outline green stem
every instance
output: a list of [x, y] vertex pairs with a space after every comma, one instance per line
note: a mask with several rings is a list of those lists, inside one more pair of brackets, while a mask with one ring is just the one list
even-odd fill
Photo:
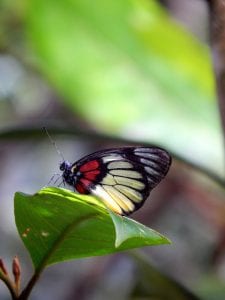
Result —
[[87, 216], [81, 218], [73, 222], [66, 227], [62, 233], [55, 242], [50, 250], [43, 259], [39, 266], [35, 271], [34, 275], [31, 278], [27, 285], [18, 298], [14, 299], [21, 300], [27, 300], [32, 290], [40, 276], [42, 272], [46, 266], [49, 260], [54, 253], [62, 242], [63, 242], [66, 235], [72, 230], [76, 227], [77, 227], [82, 223], [88, 220], [97, 216], [96, 212], [94, 215], [94, 213]]

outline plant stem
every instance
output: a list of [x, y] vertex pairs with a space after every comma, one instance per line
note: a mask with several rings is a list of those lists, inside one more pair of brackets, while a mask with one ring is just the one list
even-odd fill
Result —
[[14, 287], [14, 285], [10, 278], [8, 276], [4, 276], [4, 273], [3, 275], [1, 271], [0, 273], [0, 278], [5, 284], [10, 292], [12, 299], [14, 300], [18, 299], [18, 296]]
[[32, 290], [39, 278], [44, 267], [42, 269], [38, 271], [39, 270], [35, 271], [35, 272], [33, 276], [31, 278], [27, 285], [18, 298], [15, 299], [20, 300], [24, 300], [28, 299], [29, 296]]
[[58, 248], [60, 244], [64, 241], [65, 236], [72, 230], [77, 227], [82, 223], [88, 220], [97, 216], [97, 214], [92, 213], [92, 214], [79, 218], [81, 219], [76, 220], [67, 226], [62, 233], [54, 243], [52, 247], [46, 255], [42, 260], [38, 267], [35, 271], [34, 275], [31, 278], [27, 285], [22, 292], [19, 297], [12, 299], [23, 300], [27, 300], [32, 290], [39, 278], [42, 272], [48, 263], [51, 257]]

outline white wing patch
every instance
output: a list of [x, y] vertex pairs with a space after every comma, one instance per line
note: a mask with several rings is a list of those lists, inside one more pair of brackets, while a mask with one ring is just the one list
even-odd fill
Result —
[[124, 213], [129, 214], [135, 210], [135, 206], [142, 202], [144, 200], [141, 191], [146, 187], [143, 181], [143, 175], [135, 169], [133, 164], [131, 162], [119, 159], [121, 160], [110, 162], [107, 165], [108, 172], [102, 180], [99, 185], [96, 186], [93, 191], [94, 194], [102, 199], [106, 206], [112, 210], [117, 213], [123, 214]]
[[118, 204], [110, 195], [102, 186], [98, 185], [95, 186], [95, 187], [91, 189], [91, 192], [102, 200], [105, 205], [110, 209], [115, 212], [119, 214], [123, 214], [123, 210], [122, 209]]
[[149, 153], [145, 152], [147, 153], [137, 152], [135, 152], [135, 155], [149, 159], [158, 160], [158, 156], [155, 154]]
[[146, 158], [141, 158], [140, 161], [142, 163], [149, 166], [154, 168], [158, 168], [158, 164], [154, 161], [145, 159]]
[[101, 182], [101, 184], [106, 185], [115, 185], [116, 183], [116, 181], [115, 181], [113, 176], [109, 174], [107, 174], [103, 179]]
[[111, 170], [112, 169], [128, 169], [133, 168], [133, 165], [131, 163], [124, 161], [119, 161], [117, 162], [113, 162], [109, 163], [107, 167]]
[[[107, 167], [110, 167], [109, 172], [102, 180], [98, 186], [94, 190], [95, 195], [101, 198], [107, 207], [108, 207], [116, 213], [124, 213], [128, 214], [135, 210], [135, 203], [137, 204], [143, 201], [143, 197], [140, 191], [145, 188], [145, 184], [137, 179], [143, 179], [142, 174], [135, 170], [132, 164], [128, 162], [124, 161], [110, 162]], [[119, 212], [119, 207], [122, 210]], [[120, 168], [123, 167], [123, 169]]]
[[159, 176], [160, 174], [158, 171], [152, 168], [148, 167], [144, 167], [145, 171], [150, 175], [154, 175], [152, 176], [156, 175], [154, 176]]
[[124, 185], [116, 185], [115, 188], [120, 191], [130, 199], [135, 202], [138, 203], [142, 201], [143, 199], [142, 194], [139, 192], [131, 188], [123, 186]]
[[115, 212], [119, 214], [123, 214], [123, 212], [131, 212], [135, 209], [135, 205], [128, 198], [118, 191], [112, 186], [106, 186], [108, 185], [103, 186], [97, 185], [91, 190], [93, 194], [100, 198], [106, 206]]
[[158, 152], [159, 148], [147, 147], [143, 148], [145, 147], [138, 147], [134, 149], [134, 152], [135, 154], [139, 152], [142, 153], [154, 153], [158, 154]]
[[139, 179], [143, 178], [141, 174], [139, 172], [132, 170], [127, 170], [113, 169], [115, 170], [110, 170], [110, 174], [129, 178], [134, 178]]
[[102, 157], [103, 162], [106, 163], [119, 160], [123, 159], [123, 157], [119, 154], [113, 153], [113, 154]]
[[133, 211], [135, 207], [134, 205], [128, 198], [113, 187], [109, 186], [105, 186], [103, 187], [105, 190], [117, 204], [121, 207], [123, 211], [129, 212]]
[[143, 190], [145, 188], [145, 184], [143, 182], [129, 178], [122, 177], [116, 176], [114, 176], [115, 181], [119, 184], [121, 184], [126, 186], [133, 187], [135, 189], [139, 190]]

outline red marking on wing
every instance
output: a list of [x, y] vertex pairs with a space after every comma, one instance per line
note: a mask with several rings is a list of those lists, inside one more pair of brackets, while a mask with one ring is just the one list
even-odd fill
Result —
[[80, 193], [83, 194], [87, 194], [89, 193], [88, 188], [88, 187], [91, 183], [92, 182], [84, 178], [81, 178], [79, 182], [75, 185], [75, 189]]
[[88, 192], [84, 186], [80, 183], [77, 183], [75, 186], [76, 190], [81, 194], [88, 194]]
[[[75, 186], [75, 189], [81, 194], [89, 194], [89, 187], [92, 183], [92, 177], [94, 177], [95, 178], [100, 171], [98, 170], [94, 171], [84, 173], [85, 177], [85, 178], [81, 178], [77, 183]], [[88, 174], [91, 176], [87, 176], [87, 179], [86, 176], [86, 174]], [[89, 174], [90, 173], [92, 174]]]
[[83, 185], [85, 188], [89, 188], [88, 187], [91, 183], [91, 181], [87, 179], [83, 178], [81, 178], [80, 181]]
[[99, 165], [99, 162], [96, 160], [92, 160], [94, 161], [90, 161], [81, 166], [79, 171], [82, 172], [86, 172], [97, 169]]
[[95, 170], [93, 171], [87, 172], [82, 175], [86, 178], [84, 179], [87, 179], [93, 181], [95, 180], [97, 176], [100, 172], [100, 170]]

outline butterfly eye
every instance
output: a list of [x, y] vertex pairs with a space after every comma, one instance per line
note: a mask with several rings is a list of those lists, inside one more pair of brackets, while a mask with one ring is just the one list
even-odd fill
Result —
[[62, 162], [60, 165], [59, 169], [62, 171], [66, 170], [65, 169], [65, 162]]
[[64, 171], [70, 168], [71, 164], [67, 161], [63, 161], [60, 165], [59, 169], [62, 171]]

